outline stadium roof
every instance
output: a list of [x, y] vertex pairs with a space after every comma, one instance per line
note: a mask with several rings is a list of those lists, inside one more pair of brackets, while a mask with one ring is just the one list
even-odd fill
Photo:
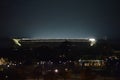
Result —
[[90, 42], [92, 47], [96, 42], [97, 41], [93, 38], [82, 38], [72, 39], [73, 38], [66, 39], [37, 39], [33, 38], [35, 39], [29, 38], [22, 38], [20, 39], [13, 39], [13, 40], [15, 43], [16, 44], [19, 46], [21, 46], [21, 43], [24, 42], [36, 43], [37, 42], [66, 42], [64, 41], [73, 42]]

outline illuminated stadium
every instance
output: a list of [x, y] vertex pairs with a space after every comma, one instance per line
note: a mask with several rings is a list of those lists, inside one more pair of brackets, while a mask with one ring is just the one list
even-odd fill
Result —
[[[44, 45], [49, 45], [47, 46], [51, 45], [52, 46], [57, 45], [64, 42], [77, 43], [77, 44], [80, 43], [88, 43], [89, 46], [94, 46], [94, 45], [96, 42], [97, 41], [93, 38], [85, 38], [71, 39], [35, 39], [25, 38], [19, 39], [15, 38], [13, 39], [14, 43], [18, 46], [22, 46], [20, 47], [25, 46], [29, 46], [36, 47], [34, 46], [39, 47]], [[54, 45], [51, 43], [56, 43]], [[49, 43], [50, 44], [48, 44], [48, 43]]]
[[23, 53], [30, 53], [34, 55], [39, 55], [39, 59], [41, 56], [45, 56], [41, 58], [47, 57], [50, 58], [50, 57], [52, 58], [56, 56], [66, 56], [68, 57], [69, 55], [69, 59], [71, 56], [71, 58], [75, 58], [79, 57], [78, 58], [82, 55], [91, 55], [91, 53], [93, 54], [92, 50], [90, 49], [95, 47], [93, 46], [95, 46], [97, 41], [95, 40], [97, 39], [91, 38], [85, 38], [69, 39], [35, 39], [25, 38], [17, 39], [19, 38], [16, 38], [12, 39], [14, 43], [14, 47], [17, 51], [18, 49], [18, 52]]

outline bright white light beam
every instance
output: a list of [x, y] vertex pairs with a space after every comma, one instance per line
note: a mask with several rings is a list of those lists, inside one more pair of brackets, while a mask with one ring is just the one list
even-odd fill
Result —
[[93, 46], [96, 42], [97, 41], [93, 38], [89, 38], [90, 43], [91, 41], [90, 46]]
[[19, 44], [20, 39], [13, 39], [13, 41], [14, 41], [16, 45], [21, 46], [20, 42]]

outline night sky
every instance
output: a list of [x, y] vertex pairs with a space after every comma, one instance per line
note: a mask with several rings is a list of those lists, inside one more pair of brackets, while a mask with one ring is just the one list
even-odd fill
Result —
[[119, 0], [1, 0], [0, 3], [0, 37], [3, 38], [14, 38], [12, 37], [19, 38], [23, 37], [32, 38], [86, 38], [88, 37], [101, 38], [105, 37], [110, 38], [114, 38], [118, 39], [120, 34], [120, 5]]

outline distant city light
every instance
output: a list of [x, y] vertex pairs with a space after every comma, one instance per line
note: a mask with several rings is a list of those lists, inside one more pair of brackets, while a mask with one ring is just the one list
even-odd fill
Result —
[[81, 62], [83, 60], [79, 59], [78, 62]]
[[4, 58], [0, 58], [0, 65], [4, 65], [7, 64], [7, 63]]
[[7, 74], [5, 77], [6, 78], [8, 78]]
[[11, 65], [7, 65], [8, 69], [10, 66]]
[[21, 64], [22, 64], [22, 62], [18, 63]]
[[65, 71], [68, 71], [68, 68], [65, 68]]
[[39, 65], [39, 62], [37, 62], [37, 65]]
[[54, 72], [57, 73], [58, 73], [58, 69], [55, 69]]

